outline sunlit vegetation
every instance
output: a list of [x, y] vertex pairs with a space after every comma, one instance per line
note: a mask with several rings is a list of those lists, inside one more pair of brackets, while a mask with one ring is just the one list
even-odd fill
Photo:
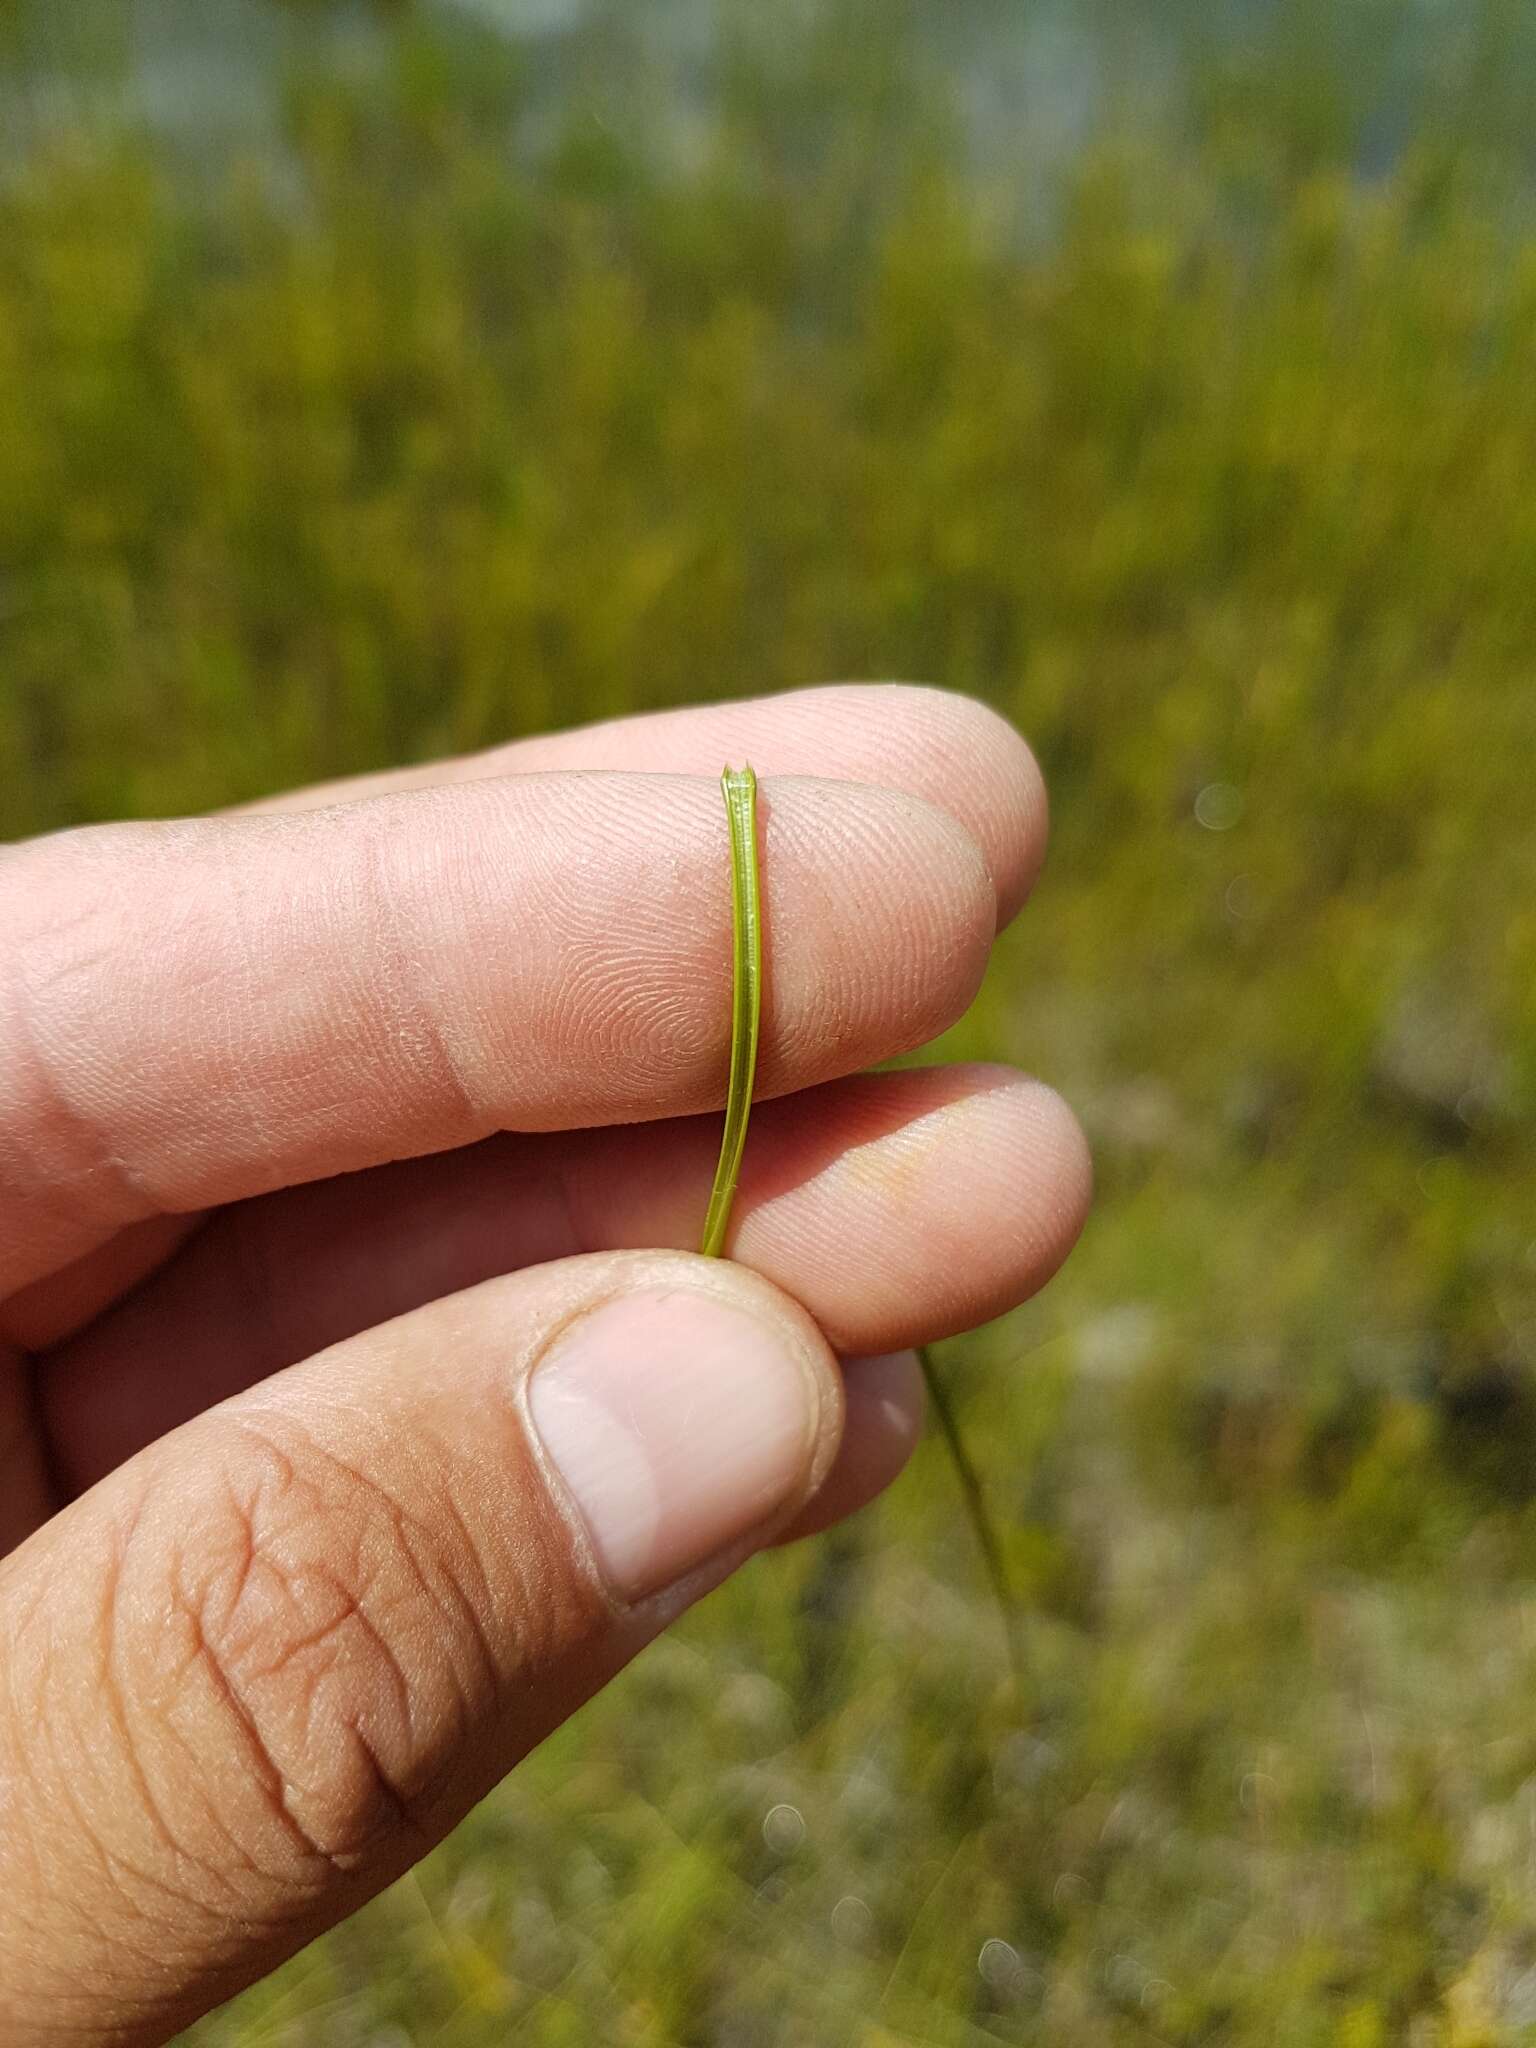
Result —
[[409, 1882], [199, 2032], [205, 2046], [964, 2044], [1487, 2047], [1536, 2039], [1536, 1147], [1536, 232], [1516, 100], [1536, 83], [1522, 11], [1484, 7], [1465, 67], [1380, 149], [1350, 107], [1352, 49], [1305, 29], [1195, 57], [1157, 122], [1100, 122], [1042, 190], [996, 153], [979, 162], [939, 78], [856, 7], [798, 8], [794, 37], [739, 37], [683, 148], [535, 96], [517, 49], [441, 34], [387, 9], [368, 73], [293, 75], [280, 150], [201, 167], [152, 133], [65, 120], [12, 155], [0, 180], [0, 830], [178, 810], [616, 711], [847, 676], [911, 676], [986, 695], [1035, 742], [1055, 794], [1053, 862], [953, 1048], [1027, 1063], [1077, 1102], [1096, 1144], [1102, 1198], [1079, 1256], [1031, 1309], [944, 1352], [1028, 1601], [1032, 1697], [1019, 1707], [948, 1466], [932, 1448], [886, 1505], [846, 1532], [755, 1567], [564, 1732]]

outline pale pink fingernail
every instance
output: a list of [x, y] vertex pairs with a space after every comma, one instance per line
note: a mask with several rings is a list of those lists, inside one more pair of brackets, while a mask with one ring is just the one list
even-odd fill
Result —
[[612, 1591], [630, 1601], [661, 1590], [756, 1528], [803, 1484], [812, 1458], [818, 1417], [815, 1384], [803, 1361], [769, 1324], [704, 1292], [655, 1288], [616, 1298], [574, 1322], [535, 1369], [529, 1388], [529, 1408], [536, 1431], [588, 1529], [597, 1563]]

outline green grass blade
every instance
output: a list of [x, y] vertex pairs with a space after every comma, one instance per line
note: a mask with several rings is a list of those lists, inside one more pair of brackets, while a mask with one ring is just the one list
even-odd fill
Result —
[[[756, 817], [757, 779], [749, 764], [736, 771], [728, 767], [721, 777], [730, 838], [733, 954], [731, 1049], [724, 1131], [701, 1243], [704, 1256], [723, 1256], [739, 1180], [753, 1098], [760, 1031], [762, 967], [762, 917]], [[1018, 1629], [1018, 1615], [996, 1527], [947, 1390], [927, 1349], [918, 1352], [925, 1384], [998, 1605], [1013, 1676], [1022, 1690], [1024, 1664]]]
[[722, 782], [730, 834], [733, 940], [733, 983], [731, 1053], [723, 1139], [700, 1248], [705, 1256], [722, 1256], [739, 1179], [753, 1097], [760, 1030], [762, 967], [762, 928], [756, 818], [757, 779], [748, 764], [739, 770], [725, 769]]
[[967, 1518], [972, 1527], [998, 1607], [1011, 1673], [1020, 1696], [1024, 1689], [1026, 1664], [1021, 1635], [1020, 1615], [999, 1538], [977, 1469], [966, 1445], [949, 1392], [928, 1347], [919, 1347], [917, 1353], [929, 1399], [959, 1485]]

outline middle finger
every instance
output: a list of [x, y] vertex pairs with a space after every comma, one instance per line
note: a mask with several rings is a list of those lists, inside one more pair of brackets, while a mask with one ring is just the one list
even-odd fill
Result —
[[[38, 1389], [58, 1468], [72, 1489], [88, 1484], [158, 1435], [267, 1374], [353, 1334], [502, 1272], [586, 1250], [695, 1245], [720, 1133], [716, 1117], [625, 1129], [494, 1140], [466, 1151], [297, 1189], [227, 1210], [136, 1294], [42, 1361]], [[1086, 1208], [1090, 1167], [1072, 1115], [1051, 1091], [1005, 1068], [955, 1067], [861, 1076], [759, 1108], [753, 1122], [731, 1254], [800, 1299], [841, 1353], [890, 1352], [974, 1326], [1032, 1295], [1070, 1249]]]

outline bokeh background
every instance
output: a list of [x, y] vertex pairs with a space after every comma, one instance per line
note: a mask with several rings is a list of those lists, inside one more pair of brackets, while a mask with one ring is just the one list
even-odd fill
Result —
[[1467, 2048], [1536, 2041], [1536, 837], [1536, 12], [1520, 0], [666, 0], [284, 5], [262, 0], [0, 0], [0, 833], [189, 808], [614, 712], [850, 676], [917, 677], [985, 695], [1032, 738], [1055, 792], [1053, 862], [974, 1014], [942, 1049], [1019, 1060], [1072, 1097], [1094, 1138], [1102, 1195], [1081, 1252], [1039, 1303], [943, 1353], [1027, 1605], [1028, 1695], [1009, 1691], [995, 1617], [940, 1447], [930, 1444], [888, 1502], [840, 1534], [756, 1565], [565, 1730], [410, 1880], [194, 2034], [200, 2048], [585, 2048], [971, 2048], [980, 2043]]

